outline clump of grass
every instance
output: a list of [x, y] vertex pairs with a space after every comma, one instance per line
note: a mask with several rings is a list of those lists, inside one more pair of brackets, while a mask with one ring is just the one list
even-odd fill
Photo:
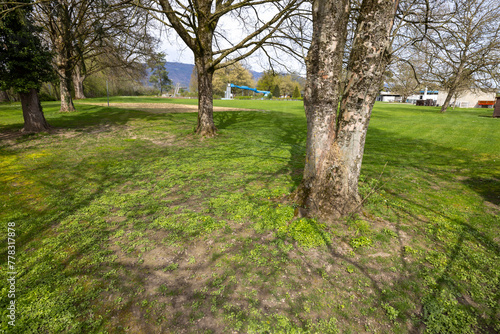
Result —
[[175, 271], [179, 266], [179, 264], [177, 263], [172, 263], [168, 265], [162, 270], [165, 271]]
[[475, 332], [474, 329], [477, 324], [476, 318], [466, 310], [466, 308], [458, 303], [457, 300], [449, 290], [445, 288], [446, 289], [436, 290], [426, 295], [423, 299], [424, 317], [424, 321], [426, 325], [426, 332], [431, 334], [444, 333], [471, 334]]
[[349, 241], [349, 245], [353, 248], [355, 249], [372, 246], [373, 242], [371, 238], [363, 236], [359, 236], [361, 237], [357, 237], [353, 238]]

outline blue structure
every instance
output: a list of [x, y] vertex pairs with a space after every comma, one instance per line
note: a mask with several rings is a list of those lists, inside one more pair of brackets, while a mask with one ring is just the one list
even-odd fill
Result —
[[251, 88], [247, 86], [239, 86], [231, 83], [227, 85], [227, 87], [225, 95], [225, 99], [231, 99], [231, 88], [238, 88], [246, 90], [249, 90], [258, 93], [262, 93], [266, 96], [272, 92], [268, 91], [264, 91], [258, 90], [254, 88]]

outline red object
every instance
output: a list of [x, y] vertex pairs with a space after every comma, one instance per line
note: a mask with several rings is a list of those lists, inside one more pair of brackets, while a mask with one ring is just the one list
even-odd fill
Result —
[[491, 105], [491, 106], [495, 105], [495, 101], [478, 101], [478, 105]]

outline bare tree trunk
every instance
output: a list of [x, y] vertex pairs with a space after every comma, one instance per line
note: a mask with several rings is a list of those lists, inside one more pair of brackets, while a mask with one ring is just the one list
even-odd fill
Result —
[[303, 181], [294, 195], [299, 205], [303, 206], [302, 214], [328, 220], [349, 214], [357, 209], [361, 202], [358, 190], [358, 183], [367, 129], [372, 109], [388, 60], [387, 52], [390, 45], [389, 35], [394, 17], [395, 5], [396, 0], [363, 0], [358, 27], [350, 58], [347, 83], [337, 118], [339, 85], [343, 55], [346, 37], [349, 2], [345, 0], [316, 0], [313, 5], [313, 20], [314, 24], [313, 39], [307, 60], [308, 72], [305, 96], [305, 105], [308, 127], [306, 161]]
[[335, 182], [339, 192], [346, 202], [344, 214], [359, 206], [360, 197], [358, 191], [358, 185], [367, 131], [373, 106], [383, 81], [385, 69], [390, 60], [390, 34], [394, 18], [396, 0], [364, 0], [361, 9], [361, 14], [364, 18], [364, 22], [358, 30], [350, 57], [348, 68], [347, 86], [343, 96], [339, 114], [337, 133], [337, 143], [339, 150], [338, 174]]
[[10, 102], [10, 99], [8, 93], [5, 91], [0, 91], [0, 102]]
[[46, 121], [42, 109], [37, 90], [35, 89], [31, 89], [26, 93], [20, 93], [21, 102], [22, 106], [24, 122], [24, 126], [21, 132], [33, 133], [45, 131], [49, 130], [50, 128], [49, 124]]
[[71, 81], [69, 76], [64, 74], [60, 75], [60, 88], [61, 104], [60, 111], [63, 112], [71, 112], [76, 110], [74, 106], [71, 94]]
[[449, 89], [448, 94], [441, 108], [440, 112], [442, 113], [446, 112], [451, 100], [453, 96], [456, 92], [461, 80], [462, 80], [463, 67], [464, 67], [462, 63], [461, 62], [458, 69], [455, 77], [452, 84]]
[[323, 216], [322, 208], [332, 208], [332, 194], [330, 190], [332, 178], [332, 168], [335, 162], [335, 152], [331, 152], [335, 146], [336, 136], [336, 117], [339, 101], [340, 78], [339, 74], [342, 68], [342, 62], [347, 32], [347, 22], [349, 15], [349, 0], [340, 1], [318, 0], [313, 3], [313, 37], [306, 61], [307, 67], [307, 78], [304, 97], [304, 103], [307, 121], [307, 136], [306, 159], [303, 180], [295, 194], [295, 199], [311, 216]]
[[453, 92], [449, 91], [447, 95], [445, 100], [442, 106], [440, 111], [441, 113], [445, 113], [450, 104], [451, 99], [453, 95]]
[[63, 24], [62, 21], [58, 23], [59, 29], [66, 32], [66, 34], [57, 37], [54, 43], [56, 56], [56, 69], [59, 77], [60, 85], [60, 97], [61, 103], [60, 112], [70, 112], [75, 111], [71, 95], [71, 87], [73, 68], [71, 53], [71, 40], [66, 29], [63, 28]]
[[213, 118], [213, 69], [207, 66], [211, 58], [202, 57], [198, 57], [195, 61], [198, 72], [198, 121], [196, 131], [197, 134], [202, 136], [211, 137], [215, 136], [217, 129], [215, 126]]
[[450, 102], [452, 98], [455, 93], [455, 89], [453, 88], [451, 89], [450, 89], [444, 102], [442, 106], [440, 111], [441, 113], [445, 113], [450, 104]]
[[74, 70], [73, 73], [73, 82], [75, 94], [75, 99], [85, 99], [84, 91], [83, 86], [83, 82], [85, 78], [81, 75], [80, 70], [80, 66], [76, 65]]

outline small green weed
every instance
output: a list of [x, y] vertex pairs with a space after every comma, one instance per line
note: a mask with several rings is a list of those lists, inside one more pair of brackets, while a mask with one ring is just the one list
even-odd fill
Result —
[[162, 270], [166, 272], [167, 271], [175, 271], [179, 266], [179, 264], [177, 263], [172, 263], [168, 265]]
[[397, 238], [397, 233], [392, 230], [387, 228], [383, 228], [382, 232], [388, 236], [392, 238]]
[[349, 240], [349, 244], [352, 248], [356, 249], [361, 248], [368, 247], [372, 246], [373, 242], [371, 238], [363, 236], [361, 236], [359, 237], [351, 238], [350, 242]]
[[399, 312], [393, 307], [387, 303], [382, 303], [382, 307], [385, 311], [387, 316], [388, 316], [389, 320], [394, 321], [396, 320], [399, 314]]

